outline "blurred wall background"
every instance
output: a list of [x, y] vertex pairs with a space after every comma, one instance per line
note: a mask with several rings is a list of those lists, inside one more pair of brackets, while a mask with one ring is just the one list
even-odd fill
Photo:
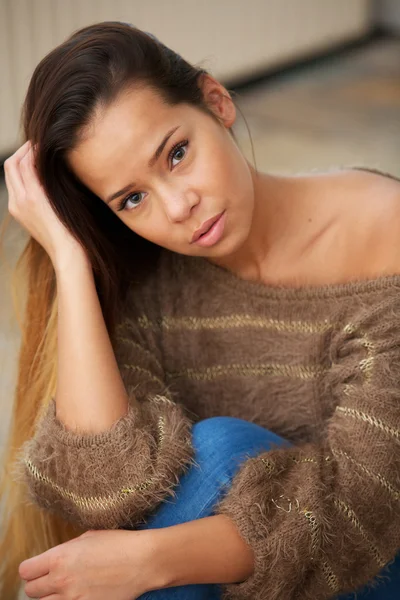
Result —
[[373, 22], [369, 0], [214, 0], [154, 0], [147, 2], [135, 0], [0, 0], [0, 71], [1, 81], [0, 104], [0, 156], [19, 146], [18, 128], [20, 107], [33, 69], [43, 56], [78, 28], [98, 21], [113, 20], [126, 21], [152, 33], [190, 61], [204, 63], [214, 76], [224, 81], [231, 81], [263, 72], [267, 68], [301, 58], [361, 36], [371, 29]]
[[379, 23], [382, 25], [388, 30], [396, 33], [400, 33], [400, 4], [399, 0], [379, 0], [372, 5], [375, 11], [375, 15]]

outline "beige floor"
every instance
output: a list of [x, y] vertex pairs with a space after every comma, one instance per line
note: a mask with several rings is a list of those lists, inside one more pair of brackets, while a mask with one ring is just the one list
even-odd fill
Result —
[[[378, 41], [364, 49], [354, 50], [349, 54], [298, 70], [273, 81], [265, 83], [237, 96], [236, 100], [249, 125], [253, 141], [257, 168], [261, 170], [292, 173], [317, 169], [323, 170], [351, 165], [365, 165], [400, 175], [400, 41]], [[15, 375], [16, 354], [18, 346], [18, 331], [12, 318], [8, 279], [2, 266], [0, 294], [0, 386], [1, 398], [0, 443], [4, 438], [8, 425]], [[6, 239], [6, 256], [12, 264], [22, 248], [23, 236], [15, 224]], [[242, 149], [251, 161], [251, 148], [245, 124], [240, 116], [236, 130]], [[5, 212], [7, 199], [5, 187], [0, 184], [0, 215]]]

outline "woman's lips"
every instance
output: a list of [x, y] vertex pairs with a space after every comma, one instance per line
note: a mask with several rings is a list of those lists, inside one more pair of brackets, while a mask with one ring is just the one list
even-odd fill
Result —
[[196, 230], [192, 238], [191, 243], [192, 243], [196, 242], [199, 237], [208, 231], [217, 220], [222, 214], [223, 213], [219, 213], [219, 214], [209, 219], [202, 224], [201, 227]]
[[223, 211], [207, 232], [203, 234], [196, 240], [191, 243], [204, 247], [208, 247], [212, 246], [218, 242], [221, 238], [223, 234], [225, 225], [225, 215], [226, 211]]

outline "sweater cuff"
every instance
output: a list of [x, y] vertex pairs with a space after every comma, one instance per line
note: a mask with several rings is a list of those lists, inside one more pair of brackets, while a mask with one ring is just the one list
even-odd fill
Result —
[[[246, 504], [245, 497], [240, 492], [240, 485], [246, 485], [245, 480], [249, 481], [246, 476], [245, 472], [252, 471], [258, 466], [254, 459], [248, 459], [241, 467], [235, 478], [234, 484], [223, 499], [214, 507], [214, 513], [227, 516], [234, 522], [242, 539], [250, 546], [254, 554], [254, 571], [248, 578], [241, 582], [237, 583], [221, 584], [222, 600], [246, 600], [249, 598], [255, 599], [260, 589], [265, 578], [266, 569], [271, 567], [266, 564], [265, 551], [265, 530], [261, 535], [260, 528], [260, 519], [256, 514], [252, 520], [252, 512]], [[255, 474], [250, 475], [250, 482]]]
[[242, 582], [225, 584], [221, 585], [222, 596], [221, 600], [242, 600], [255, 599], [257, 596], [257, 592], [262, 586], [267, 566], [263, 553], [263, 549], [265, 549], [265, 541], [255, 541], [252, 537], [248, 535], [249, 529], [248, 517], [243, 513], [230, 509], [228, 505], [227, 507], [219, 506], [215, 514], [222, 514], [230, 518], [235, 524], [241, 536], [248, 545], [252, 548], [254, 555], [254, 570], [251, 576]]
[[127, 413], [114, 422], [107, 430], [97, 433], [90, 433], [80, 432], [78, 428], [68, 428], [56, 415], [56, 406], [55, 399], [52, 398], [43, 415], [38, 424], [38, 429], [43, 430], [48, 437], [53, 437], [66, 446], [78, 448], [84, 448], [94, 446], [103, 446], [109, 442], [113, 442], [124, 434], [126, 430], [136, 427], [140, 414], [140, 407], [129, 403]]
[[[308, 564], [305, 560], [300, 566], [302, 572], [299, 572], [299, 548], [309, 548], [309, 533], [306, 523], [306, 519], [302, 519], [296, 509], [296, 499], [287, 507], [287, 501], [280, 498], [286, 483], [277, 479], [273, 469], [267, 469], [263, 461], [257, 457], [247, 459], [236, 474], [227, 493], [214, 508], [214, 513], [226, 515], [234, 522], [243, 540], [250, 546], [254, 554], [254, 570], [251, 576], [241, 582], [221, 585], [222, 600], [244, 600], [268, 597], [272, 599], [291, 597], [299, 581], [305, 577]], [[284, 462], [285, 450], [277, 449], [274, 454]], [[276, 509], [279, 504], [283, 510]], [[295, 539], [297, 544], [292, 543]]]
[[152, 396], [141, 403], [138, 410], [130, 404], [128, 413], [116, 421], [107, 431], [93, 434], [78, 433], [66, 428], [60, 420], [55, 417], [55, 402], [48, 405], [39, 419], [34, 436], [23, 444], [14, 465], [13, 474], [14, 480], [27, 485], [28, 498], [43, 508], [47, 509], [84, 528], [97, 529], [131, 528], [142, 522], [163, 500], [172, 495], [181, 475], [192, 466], [194, 451], [191, 440], [191, 422], [184, 414], [180, 405], [163, 396]]

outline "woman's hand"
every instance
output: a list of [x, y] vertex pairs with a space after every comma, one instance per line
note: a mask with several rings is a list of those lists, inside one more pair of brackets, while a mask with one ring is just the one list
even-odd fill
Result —
[[19, 569], [19, 576], [26, 581], [25, 592], [29, 598], [62, 600], [135, 600], [144, 593], [162, 586], [158, 579], [157, 566], [153, 558], [152, 530], [139, 531], [117, 530], [90, 530], [82, 535], [21, 563]]
[[34, 150], [29, 139], [25, 144], [18, 149], [14, 154], [5, 161], [4, 165], [5, 179], [9, 197], [8, 209], [10, 213], [47, 252], [55, 267], [59, 256], [69, 255], [76, 252], [85, 254], [84, 249], [60, 221], [51, 206], [38, 178], [34, 163]]

